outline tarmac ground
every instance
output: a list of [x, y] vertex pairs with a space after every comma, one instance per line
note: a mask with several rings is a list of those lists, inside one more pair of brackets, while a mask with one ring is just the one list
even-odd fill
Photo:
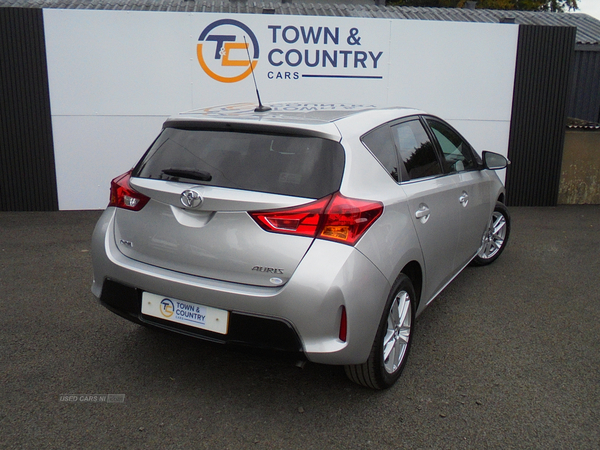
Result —
[[376, 392], [348, 382], [342, 368], [308, 363], [300, 368], [293, 359], [276, 354], [235, 349], [141, 327], [116, 316], [98, 304], [90, 291], [92, 276], [89, 239], [100, 211], [30, 212], [0, 212], [0, 449], [134, 449], [139, 448], [184, 449], [498, 449], [600, 449], [600, 206], [561, 206], [553, 208], [512, 208], [512, 233], [507, 249], [490, 267], [468, 268], [453, 281], [417, 320], [411, 355], [403, 375], [392, 389]]

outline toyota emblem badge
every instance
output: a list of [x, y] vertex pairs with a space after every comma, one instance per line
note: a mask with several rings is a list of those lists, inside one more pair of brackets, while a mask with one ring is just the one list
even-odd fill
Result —
[[185, 190], [181, 195], [180, 200], [183, 206], [187, 208], [195, 208], [201, 205], [203, 201], [203, 199], [199, 193], [193, 190]]

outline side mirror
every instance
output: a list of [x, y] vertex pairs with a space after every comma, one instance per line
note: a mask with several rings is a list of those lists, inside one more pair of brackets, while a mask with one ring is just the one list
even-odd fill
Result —
[[502, 155], [492, 152], [487, 151], [483, 151], [482, 157], [484, 166], [485, 169], [494, 170], [498, 170], [506, 168], [510, 163], [508, 159]]

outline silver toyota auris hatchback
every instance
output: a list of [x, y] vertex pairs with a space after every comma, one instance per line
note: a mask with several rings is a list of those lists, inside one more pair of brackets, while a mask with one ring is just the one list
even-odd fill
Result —
[[343, 365], [350, 380], [377, 389], [390, 387], [400, 375], [409, 353], [416, 315], [469, 263], [481, 265], [495, 261], [507, 244], [511, 222], [504, 202], [504, 188], [494, 170], [505, 168], [508, 162], [502, 155], [484, 151], [481, 158], [461, 135], [443, 120], [418, 110], [336, 104], [278, 103], [265, 112], [244, 104], [195, 111], [167, 120], [159, 136], [132, 170], [112, 180], [109, 204], [93, 234], [94, 293], [105, 307], [129, 320], [213, 341], [301, 352], [312, 362]]

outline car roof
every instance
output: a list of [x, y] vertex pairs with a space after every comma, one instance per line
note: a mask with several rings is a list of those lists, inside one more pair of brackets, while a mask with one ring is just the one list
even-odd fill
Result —
[[330, 138], [339, 139], [340, 133], [336, 123], [344, 122], [344, 125], [351, 125], [359, 132], [365, 132], [380, 124], [399, 118], [419, 114], [425, 114], [424, 112], [413, 108], [391, 107], [381, 108], [371, 104], [329, 103], [299, 102], [277, 102], [266, 105], [272, 109], [267, 111], [259, 112], [254, 111], [257, 105], [253, 103], [240, 103], [203, 108], [186, 112], [167, 120], [164, 126], [190, 126], [221, 122], [243, 124], [250, 126], [279, 127], [294, 129], [310, 130]]

